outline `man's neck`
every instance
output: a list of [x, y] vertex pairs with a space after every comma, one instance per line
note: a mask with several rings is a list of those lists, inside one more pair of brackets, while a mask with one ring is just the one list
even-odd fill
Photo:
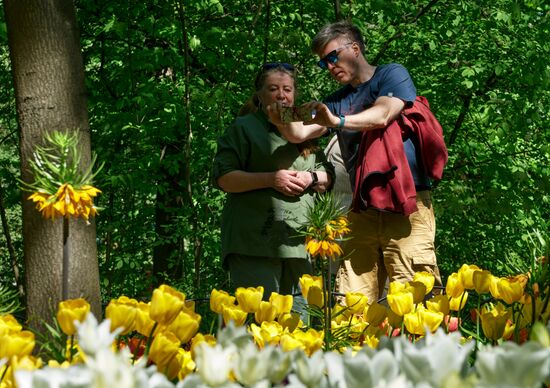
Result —
[[358, 63], [356, 74], [358, 75], [349, 83], [353, 86], [356, 87], [361, 84], [370, 80], [373, 76], [377, 66], [370, 65], [365, 59], [364, 62]]

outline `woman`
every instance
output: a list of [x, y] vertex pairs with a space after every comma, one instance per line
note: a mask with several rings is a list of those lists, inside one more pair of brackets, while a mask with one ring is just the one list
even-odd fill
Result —
[[214, 163], [214, 179], [219, 188], [228, 193], [222, 217], [222, 253], [224, 268], [228, 269], [232, 288], [264, 286], [264, 298], [268, 299], [273, 291], [284, 295], [300, 293], [299, 278], [304, 274], [311, 274], [313, 268], [304, 248], [304, 238], [298, 235], [298, 230], [304, 223], [307, 210], [313, 202], [315, 192], [323, 192], [331, 185], [333, 170], [321, 150], [310, 143], [297, 144], [290, 143], [282, 136], [277, 127], [268, 121], [265, 107], [274, 103], [293, 107], [296, 93], [294, 66], [282, 63], [269, 63], [263, 65], [255, 81], [255, 93], [241, 111], [240, 115], [219, 139], [217, 152]]

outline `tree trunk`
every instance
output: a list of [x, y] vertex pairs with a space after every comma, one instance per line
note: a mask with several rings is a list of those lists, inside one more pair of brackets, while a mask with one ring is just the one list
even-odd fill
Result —
[[[90, 163], [90, 138], [84, 81], [84, 75], [74, 3], [70, 0], [5, 0], [4, 4], [16, 99], [17, 113], [20, 135], [21, 176], [25, 182], [33, 181], [29, 164], [35, 145], [41, 144], [45, 133], [55, 130], [68, 131], [77, 131], [80, 137], [80, 150], [82, 157], [82, 169]], [[28, 199], [29, 193], [23, 193], [23, 232], [27, 298], [27, 318], [35, 328], [40, 329], [41, 320], [51, 322], [62, 295], [63, 228], [63, 220], [44, 220]], [[93, 313], [99, 318], [101, 311], [95, 223], [71, 219], [69, 223], [69, 245], [70, 259], [68, 271], [69, 285], [68, 298], [84, 297], [91, 305]]]

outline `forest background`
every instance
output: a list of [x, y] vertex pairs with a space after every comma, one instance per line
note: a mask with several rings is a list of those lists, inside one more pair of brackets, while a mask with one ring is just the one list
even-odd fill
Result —
[[[213, 187], [210, 173], [217, 138], [236, 115], [240, 107], [251, 94], [254, 75], [263, 62], [281, 61], [295, 64], [298, 70], [299, 102], [322, 98], [339, 86], [316, 65], [317, 57], [308, 49], [312, 38], [324, 23], [349, 18], [364, 31], [368, 61], [374, 65], [397, 62], [408, 68], [420, 95], [426, 96], [443, 127], [450, 158], [442, 180], [433, 191], [437, 223], [436, 252], [444, 277], [464, 263], [474, 264], [498, 274], [512, 273], [515, 265], [527, 264], [548, 240], [550, 221], [550, 131], [548, 127], [550, 100], [550, 3], [536, 0], [420, 0], [315, 1], [259, 0], [86, 1], [75, 1], [84, 69], [92, 150], [104, 165], [94, 184], [103, 191], [96, 204], [102, 209], [95, 221], [102, 304], [122, 294], [146, 299], [154, 287], [163, 281], [185, 292], [188, 298], [206, 298], [212, 288], [228, 289], [227, 277], [221, 267], [219, 219], [225, 194]], [[20, 191], [20, 143], [6, 23], [0, 12], [0, 214], [3, 222], [0, 238], [0, 287], [25, 293], [25, 272], [22, 201], [28, 196]]]

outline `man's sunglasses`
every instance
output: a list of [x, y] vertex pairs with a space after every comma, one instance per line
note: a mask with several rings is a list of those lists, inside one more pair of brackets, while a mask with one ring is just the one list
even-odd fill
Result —
[[284, 69], [292, 72], [295, 69], [293, 65], [288, 63], [276, 62], [272, 62], [270, 63], [266, 63], [262, 65], [262, 71], [266, 71], [278, 68], [284, 68]]
[[318, 66], [322, 69], [328, 69], [328, 65], [329, 63], [336, 64], [339, 58], [339, 53], [343, 50], [353, 45], [353, 41], [330, 52], [325, 56], [322, 58], [317, 62]]

